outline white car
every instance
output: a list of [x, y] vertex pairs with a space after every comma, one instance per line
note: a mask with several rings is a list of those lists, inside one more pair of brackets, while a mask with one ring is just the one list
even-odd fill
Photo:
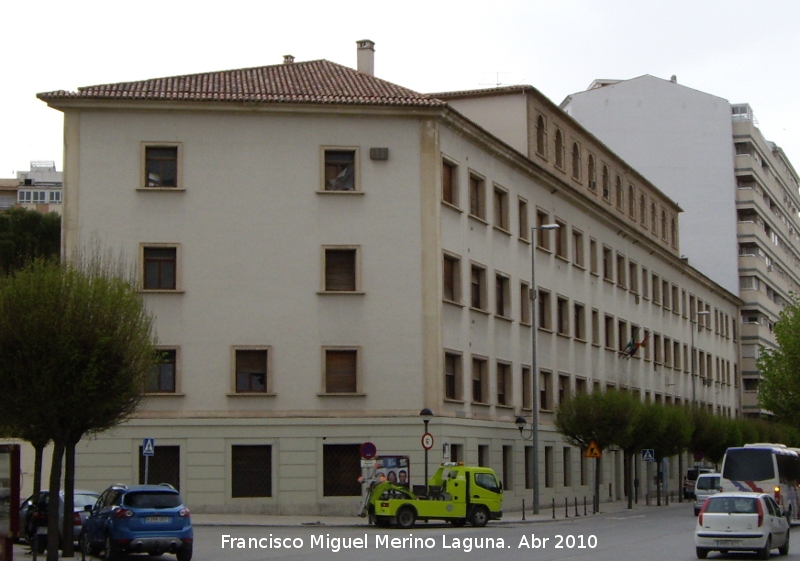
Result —
[[787, 555], [789, 548], [790, 527], [786, 518], [777, 503], [768, 494], [745, 492], [723, 492], [711, 496], [705, 501], [699, 514], [695, 534], [696, 552], [698, 559], [705, 559], [710, 551], [719, 551], [724, 554], [730, 551], [755, 551], [760, 559], [769, 559], [771, 550], [777, 547], [781, 555]]
[[704, 473], [699, 475], [695, 483], [694, 494], [695, 499], [694, 514], [697, 517], [706, 499], [710, 496], [721, 491], [721, 484], [720, 480], [721, 476], [719, 473]]

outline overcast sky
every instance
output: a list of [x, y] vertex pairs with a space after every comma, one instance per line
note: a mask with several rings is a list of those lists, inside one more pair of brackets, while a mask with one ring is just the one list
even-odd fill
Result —
[[728, 99], [731, 103], [750, 102], [764, 136], [780, 145], [800, 171], [800, 0], [505, 0], [301, 1], [295, 2], [227, 0], [219, 3], [178, 0], [123, 2], [84, 0], [5, 0], [0, 3], [3, 45], [0, 80], [0, 177], [14, 177], [15, 172], [28, 170], [30, 160], [53, 160], [62, 171], [62, 116], [35, 98], [37, 91], [75, 90], [80, 86], [282, 63], [283, 55], [293, 54], [296, 61], [324, 59], [352, 67], [356, 66], [356, 40], [369, 39], [375, 42], [375, 76], [423, 93], [516, 84], [531, 84], [558, 104], [569, 94], [583, 90], [596, 78], [628, 79], [648, 73], [668, 80], [674, 73], [680, 84]]

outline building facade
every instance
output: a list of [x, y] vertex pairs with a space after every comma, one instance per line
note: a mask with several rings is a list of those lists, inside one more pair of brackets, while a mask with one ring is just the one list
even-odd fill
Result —
[[741, 361], [743, 382], [742, 405], [744, 413], [755, 416], [769, 414], [758, 404], [758, 386], [761, 376], [755, 364], [760, 347], [776, 348], [773, 326], [790, 297], [800, 286], [800, 233], [798, 175], [782, 150], [764, 138], [758, 128], [751, 108], [746, 104], [730, 104], [727, 100], [680, 85], [674, 77], [668, 81], [647, 75], [635, 79], [595, 81], [587, 91], [570, 95], [561, 105], [563, 109], [617, 152], [680, 204], [685, 211], [681, 224], [681, 248], [692, 264], [730, 291], [738, 292], [744, 302], [739, 320], [742, 337]]
[[55, 161], [31, 161], [30, 170], [17, 173], [17, 184], [16, 201], [18, 206], [43, 213], [56, 212], [60, 214], [62, 199], [62, 173], [56, 170]]
[[[552, 412], [568, 394], [616, 387], [662, 403], [698, 402], [721, 414], [736, 415], [738, 341], [731, 319], [737, 315], [738, 298], [679, 258], [677, 206], [533, 88], [528, 92], [552, 127], [561, 122], [561, 134], [581, 138], [582, 156], [577, 182], [558, 168], [570, 169], [569, 159], [538, 161], [469, 119], [443, 99], [410, 91], [372, 76], [372, 42], [361, 41], [358, 71], [322, 60], [211, 73], [39, 94], [65, 117], [64, 253], [96, 237], [138, 259], [143, 297], [155, 315], [162, 361], [136, 418], [80, 445], [77, 484], [90, 488], [142, 477], [141, 438], [157, 439], [151, 472], [178, 485], [193, 509], [201, 512], [354, 513], [360, 503], [360, 444], [374, 442], [380, 455], [409, 455], [411, 483], [423, 482], [422, 408], [435, 413], [429, 429], [435, 440], [429, 463], [451, 460], [492, 466], [506, 485], [506, 510], [515, 510], [530, 494], [533, 451], [513, 422], [541, 405], [540, 463], [542, 502], [591, 495], [590, 464], [553, 430]], [[598, 174], [629, 179], [656, 209], [654, 223], [619, 211], [615, 194], [606, 201], [583, 169], [594, 157]], [[622, 498], [622, 452], [608, 451], [603, 483], [613, 500]], [[641, 354], [624, 361], [618, 353], [632, 339], [649, 341]], [[537, 321], [538, 371], [530, 369], [533, 317]], [[558, 131], [548, 132], [548, 150], [559, 151]], [[670, 481], [676, 491], [680, 479], [674, 467]], [[698, 369], [690, 367], [692, 350], [697, 350]], [[556, 223], [558, 230], [530, 229]], [[541, 392], [533, 396], [534, 374]], [[693, 322], [697, 310], [710, 312]]]

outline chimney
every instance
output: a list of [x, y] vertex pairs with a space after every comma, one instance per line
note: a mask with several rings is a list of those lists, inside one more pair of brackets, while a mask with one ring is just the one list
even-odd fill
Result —
[[677, 84], [677, 77], [676, 75], [672, 75], [670, 79], [671, 82], [675, 84]]
[[283, 63], [286, 64], [290, 64], [294, 63], [294, 56], [292, 55], [284, 55], [284, 58]]
[[370, 76], [374, 76], [374, 42], [370, 40], [361, 40], [357, 42], [357, 71]]

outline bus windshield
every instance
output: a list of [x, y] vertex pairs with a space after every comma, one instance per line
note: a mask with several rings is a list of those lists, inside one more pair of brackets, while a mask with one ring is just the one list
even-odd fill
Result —
[[725, 460], [723, 474], [723, 479], [738, 481], [760, 481], [776, 479], [772, 455], [772, 451], [768, 449], [752, 448], [741, 448], [737, 449], [727, 449]]

